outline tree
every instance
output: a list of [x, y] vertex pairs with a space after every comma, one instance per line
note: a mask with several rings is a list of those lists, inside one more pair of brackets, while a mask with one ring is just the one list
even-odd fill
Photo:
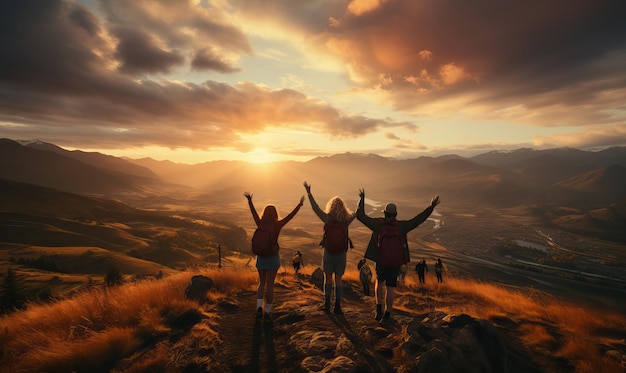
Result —
[[122, 284], [123, 280], [122, 275], [120, 271], [117, 267], [112, 267], [107, 273], [105, 276], [104, 280], [107, 286], [111, 287]]
[[0, 292], [0, 305], [2, 312], [7, 313], [12, 311], [15, 309], [19, 309], [24, 307], [26, 299], [24, 286], [20, 279], [12, 268], [8, 267]]

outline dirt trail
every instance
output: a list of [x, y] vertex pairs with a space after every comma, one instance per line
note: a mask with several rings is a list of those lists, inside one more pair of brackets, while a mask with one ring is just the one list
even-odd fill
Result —
[[[440, 346], [451, 348], [464, 341], [448, 338], [446, 330], [456, 329], [441, 325], [429, 329], [428, 325], [445, 314], [432, 308], [434, 303], [460, 304], [467, 301], [462, 295], [447, 294], [445, 299], [435, 295], [427, 288], [415, 290], [401, 286], [397, 288], [392, 322], [381, 324], [374, 319], [375, 299], [363, 294], [361, 288], [344, 281], [342, 308], [344, 315], [327, 314], [321, 308], [323, 294], [320, 283], [313, 284], [310, 276], [281, 275], [276, 281], [271, 323], [255, 319], [256, 291], [251, 289], [239, 291], [234, 295], [216, 302], [207, 302], [204, 306], [207, 318], [177, 339], [170, 339], [169, 357], [174, 361], [170, 371], [179, 371], [187, 373], [218, 372], [393, 372], [415, 368], [415, 358], [430, 341], [437, 340]], [[568, 371], [563, 360], [551, 358], [551, 352], [535, 349], [528, 350], [519, 338], [521, 330], [516, 322], [506, 319], [494, 321], [497, 328], [504, 336], [507, 346], [510, 372]], [[474, 347], [481, 357], [483, 352], [480, 341], [476, 341]], [[426, 323], [423, 329], [415, 324], [416, 320]]]
[[[351, 360], [345, 368], [353, 364], [359, 371], [370, 372], [389, 372], [394, 371], [388, 360], [392, 354], [391, 350], [384, 347], [384, 339], [378, 347], [364, 341], [373, 338], [379, 340], [382, 335], [387, 335], [393, 331], [394, 326], [388, 325], [389, 331], [381, 327], [373, 318], [373, 301], [354, 291], [349, 291], [344, 297], [343, 305], [344, 315], [328, 314], [321, 310], [322, 291], [305, 279], [287, 276], [282, 280], [276, 282], [273, 321], [255, 320], [256, 292], [250, 290], [239, 293], [237, 299], [220, 305], [221, 309], [218, 329], [221, 348], [217, 353], [223, 371], [234, 372], [290, 372], [307, 371], [302, 367], [304, 359], [308, 359], [306, 363], [329, 367], [334, 364], [338, 365], [333, 371], [341, 370], [339, 365]], [[349, 360], [337, 358], [347, 356]]]

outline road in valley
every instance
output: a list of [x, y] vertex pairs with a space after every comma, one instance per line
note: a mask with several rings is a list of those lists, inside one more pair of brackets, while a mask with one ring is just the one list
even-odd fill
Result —
[[616, 287], [595, 284], [544, 273], [526, 270], [506, 265], [486, 257], [476, 257], [455, 251], [436, 241], [427, 241], [433, 239], [432, 233], [442, 226], [442, 221], [438, 218], [432, 230], [421, 230], [409, 237], [412, 263], [417, 263], [417, 260], [425, 259], [429, 268], [432, 281], [436, 281], [434, 274], [434, 263], [439, 257], [447, 268], [447, 274], [457, 277], [467, 277], [522, 289], [534, 289], [546, 292], [566, 301], [594, 306], [600, 309], [615, 309], [626, 314], [626, 291], [623, 283], [616, 280]]

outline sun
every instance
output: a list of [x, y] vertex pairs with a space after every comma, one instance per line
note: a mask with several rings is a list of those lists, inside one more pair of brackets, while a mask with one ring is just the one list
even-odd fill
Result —
[[247, 153], [246, 157], [248, 162], [253, 163], [259, 164], [268, 163], [274, 162], [278, 160], [278, 157], [265, 148], [254, 148], [251, 152]]

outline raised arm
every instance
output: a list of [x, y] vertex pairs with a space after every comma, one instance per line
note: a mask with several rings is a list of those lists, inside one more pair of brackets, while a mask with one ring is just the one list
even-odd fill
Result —
[[377, 226], [376, 224], [377, 220], [366, 215], [365, 210], [365, 194], [364, 189], [360, 189], [359, 192], [360, 199], [356, 213], [356, 217], [359, 221], [370, 229], [375, 230]]
[[407, 232], [414, 229], [426, 220], [431, 215], [435, 207], [441, 202], [438, 195], [431, 200], [431, 204], [426, 208], [422, 212], [411, 219], [405, 222], [404, 226], [405, 226]]
[[285, 225], [296, 215], [299, 210], [303, 205], [304, 200], [304, 196], [301, 196], [300, 202], [298, 204], [285, 218], [281, 219], [278, 223], [281, 227]]
[[313, 210], [320, 219], [324, 222], [326, 222], [327, 218], [327, 214], [322, 210], [316, 202], [311, 192], [311, 185], [309, 184], [305, 181], [303, 185], [304, 185], [306, 191], [312, 208]]
[[252, 199], [252, 194], [248, 192], [244, 192], [244, 196], [247, 198], [249, 207], [251, 211], [254, 221], [258, 227], [261, 221], [261, 220], [253, 204]]

